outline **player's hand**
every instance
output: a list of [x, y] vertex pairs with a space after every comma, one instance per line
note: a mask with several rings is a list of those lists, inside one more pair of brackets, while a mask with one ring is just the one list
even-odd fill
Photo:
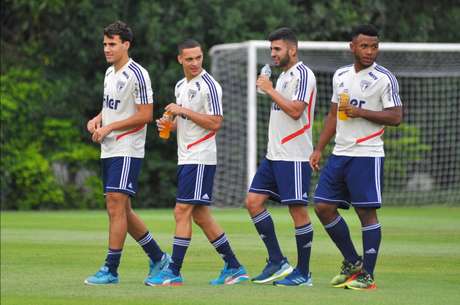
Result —
[[344, 111], [348, 117], [354, 118], [361, 117], [360, 112], [361, 109], [357, 107], [355, 107], [350, 104], [346, 104], [342, 105], [339, 105], [338, 111]]
[[174, 115], [183, 115], [184, 113], [184, 108], [180, 106], [175, 103], [169, 103], [165, 108], [166, 111], [170, 112]]
[[111, 132], [111, 130], [108, 126], [104, 126], [104, 127], [97, 128], [92, 135], [92, 140], [93, 142], [102, 143], [102, 142], [107, 135]]
[[101, 127], [101, 123], [99, 119], [96, 117], [87, 122], [87, 130], [92, 134], [99, 128]]
[[321, 159], [321, 152], [316, 150], [310, 155], [309, 161], [310, 167], [311, 167], [313, 171], [319, 171], [320, 169], [319, 163]]
[[269, 78], [267, 76], [263, 75], [259, 75], [259, 76], [256, 82], [256, 86], [261, 90], [266, 93], [272, 89], [273, 89], [273, 85]]
[[167, 120], [163, 118], [159, 118], [161, 119], [157, 119], [156, 122], [158, 131], [162, 131], [165, 127], [165, 123]]

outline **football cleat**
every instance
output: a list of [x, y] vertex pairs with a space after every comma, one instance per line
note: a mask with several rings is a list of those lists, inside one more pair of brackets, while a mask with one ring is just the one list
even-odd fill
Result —
[[249, 277], [244, 267], [242, 265], [238, 268], [228, 268], [227, 264], [226, 263], [220, 274], [218, 278], [215, 279], [210, 282], [211, 285], [229, 285], [236, 284], [241, 282], [246, 281], [250, 278]]
[[251, 279], [253, 283], [266, 283], [280, 278], [286, 276], [292, 272], [293, 270], [292, 266], [291, 266], [287, 260], [287, 258], [282, 258], [284, 259], [280, 262], [276, 263], [269, 260], [267, 260], [267, 264], [263, 270], [261, 274], [256, 277]]

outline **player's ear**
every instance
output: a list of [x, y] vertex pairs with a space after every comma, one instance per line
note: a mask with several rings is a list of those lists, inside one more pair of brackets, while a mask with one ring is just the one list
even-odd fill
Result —
[[123, 41], [123, 46], [125, 50], [128, 50], [130, 46], [130, 42], [129, 41], [125, 41], [124, 43]]
[[182, 56], [179, 54], [177, 57], [177, 61], [181, 64], [182, 64]]

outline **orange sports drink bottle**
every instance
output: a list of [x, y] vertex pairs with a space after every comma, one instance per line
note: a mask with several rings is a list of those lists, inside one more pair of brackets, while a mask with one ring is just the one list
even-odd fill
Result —
[[[340, 94], [339, 97], [339, 107], [344, 105], [349, 104], [350, 97], [347, 91], [346, 90]], [[341, 110], [339, 110], [338, 113], [338, 118], [343, 121], [348, 120], [348, 117], [345, 111]]]
[[162, 119], [166, 120], [163, 124], [163, 128], [159, 133], [160, 138], [165, 139], [169, 139], [171, 130], [172, 118], [173, 117], [171, 112], [166, 111], [163, 115]]

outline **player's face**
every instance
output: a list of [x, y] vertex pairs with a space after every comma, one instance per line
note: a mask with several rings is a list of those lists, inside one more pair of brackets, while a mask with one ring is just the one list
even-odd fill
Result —
[[129, 43], [128, 41], [124, 42], [122, 42], [119, 35], [113, 35], [112, 38], [106, 36], [105, 35], [103, 40], [104, 52], [107, 62], [111, 64], [115, 64], [118, 62], [126, 55], [129, 48]]
[[360, 34], [351, 42], [350, 47], [355, 57], [355, 63], [361, 68], [365, 68], [371, 66], [375, 61], [377, 57], [379, 49], [379, 42], [378, 37], [371, 36], [367, 36], [362, 34]]
[[193, 78], [199, 75], [202, 71], [203, 53], [200, 47], [191, 48], [183, 49], [181, 53], [178, 55], [178, 59], [179, 63], [183, 66], [184, 73], [187, 79]]
[[275, 41], [271, 41], [271, 55], [274, 65], [281, 68], [284, 68], [288, 66], [291, 60], [292, 54], [296, 50], [293, 50], [293, 46], [285, 41], [283, 40], [273, 40]]

